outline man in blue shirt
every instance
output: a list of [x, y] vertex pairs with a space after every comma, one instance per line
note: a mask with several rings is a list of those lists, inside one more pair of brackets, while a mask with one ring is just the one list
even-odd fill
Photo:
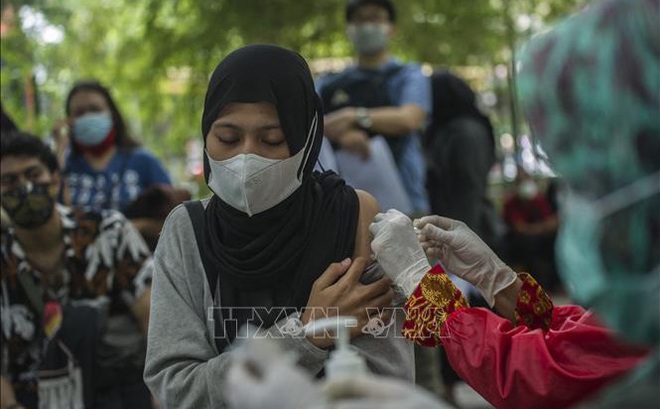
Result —
[[336, 147], [358, 153], [366, 157], [369, 153], [369, 136], [385, 135], [396, 163], [403, 183], [413, 208], [413, 214], [422, 214], [430, 212], [425, 187], [425, 166], [418, 133], [424, 126], [431, 107], [431, 93], [429, 79], [422, 74], [420, 65], [414, 64], [404, 64], [391, 56], [388, 49], [388, 43], [394, 32], [395, 10], [390, 0], [349, 0], [346, 9], [346, 17], [348, 24], [348, 35], [356, 50], [356, 63], [340, 73], [319, 78], [317, 88], [324, 104], [325, 113], [325, 135]]

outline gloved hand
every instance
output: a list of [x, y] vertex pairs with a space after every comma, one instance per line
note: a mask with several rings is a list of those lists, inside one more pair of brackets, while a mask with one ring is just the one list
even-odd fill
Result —
[[494, 296], [508, 287], [516, 281], [517, 275], [511, 268], [501, 261], [491, 249], [470, 229], [463, 222], [439, 216], [428, 216], [415, 220], [415, 227], [421, 230], [419, 239], [427, 255], [431, 258], [438, 258], [448, 270], [467, 281], [476, 287], [491, 307], [494, 307]]
[[243, 341], [239, 347], [229, 352], [233, 356], [226, 379], [227, 403], [231, 409], [259, 409], [263, 408], [284, 409], [304, 409], [321, 407], [325, 399], [318, 385], [314, 383], [312, 377], [296, 366], [294, 357], [282, 350], [275, 340], [263, 338], [256, 338]]
[[418, 240], [410, 219], [402, 213], [394, 209], [390, 209], [385, 213], [380, 213], [376, 215], [369, 229], [374, 238], [371, 243], [371, 248], [377, 261], [392, 281], [404, 291], [406, 298], [411, 295], [423, 277], [431, 268], [423, 249]]
[[415, 385], [398, 380], [389, 378], [362, 375], [327, 382], [323, 387], [323, 391], [329, 400], [328, 408], [337, 409], [448, 409], [451, 407], [442, 403], [429, 393], [420, 388], [415, 388]]

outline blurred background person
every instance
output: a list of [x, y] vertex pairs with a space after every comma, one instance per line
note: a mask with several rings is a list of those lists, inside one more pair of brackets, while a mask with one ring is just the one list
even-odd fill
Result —
[[506, 243], [507, 247], [506, 256], [507, 262], [513, 265], [516, 270], [533, 271], [539, 282], [549, 291], [553, 292], [559, 290], [559, 278], [557, 274], [555, 259], [555, 242], [559, 225], [559, 217], [553, 204], [546, 192], [532, 176], [519, 166], [514, 190], [505, 199], [503, 206], [503, 216], [508, 228]]
[[463, 221], [481, 236], [490, 246], [497, 247], [501, 230], [494, 226], [502, 223], [488, 195], [489, 173], [496, 161], [495, 140], [493, 129], [490, 119], [478, 108], [475, 93], [463, 79], [448, 71], [438, 71], [431, 76], [433, 103], [431, 121], [424, 134], [423, 142], [424, 150], [427, 160], [427, 176], [426, 185], [430, 200], [432, 213]]
[[[53, 136], [56, 142], [56, 151], [64, 170], [65, 181], [62, 198], [65, 203], [70, 203], [73, 207], [93, 209], [111, 209], [123, 211], [146, 190], [156, 185], [171, 185], [171, 178], [160, 161], [130, 137], [127, 126], [122, 115], [112, 97], [108, 88], [94, 81], [76, 83], [69, 92], [66, 102], [66, 110], [67, 118], [58, 122], [54, 127]], [[164, 219], [157, 219], [153, 217], [140, 217], [131, 220], [139, 231], [146, 237], [157, 236], [161, 229]]]
[[[489, 173], [496, 160], [495, 141], [492, 124], [488, 117], [478, 108], [475, 93], [463, 79], [448, 71], [442, 70], [434, 73], [431, 77], [433, 107], [431, 117], [431, 121], [423, 136], [423, 144], [427, 167], [426, 187], [428, 192], [432, 213], [463, 221], [475, 231], [493, 248], [499, 249], [502, 240], [503, 224], [488, 195]], [[451, 367], [443, 350], [439, 350], [443, 385], [443, 398], [455, 404], [454, 387], [459, 378]], [[487, 306], [477, 291], [463, 281], [462, 289], [469, 296], [471, 305]]]
[[[129, 220], [146, 219], [151, 221], [154, 225], [162, 224], [173, 209], [184, 201], [191, 200], [191, 195], [188, 190], [165, 185], [153, 185], [145, 190], [136, 200], [129, 204], [124, 213]], [[158, 240], [160, 236], [160, 229], [144, 229], [142, 235], [152, 252], [155, 251]]]
[[[86, 408], [148, 408], [150, 403], [148, 391], [142, 379], [149, 308], [151, 277], [149, 267], [151, 253], [133, 226], [118, 211], [84, 211], [63, 206], [55, 202], [61, 176], [55, 155], [38, 137], [22, 133], [14, 133], [2, 138], [0, 172], [2, 206], [11, 217], [12, 225], [2, 230], [2, 262], [0, 280], [0, 291], [2, 351], [2, 408], [17, 403], [27, 408], [79, 407], [84, 402]], [[81, 368], [81, 378], [77, 377], [74, 368]], [[50, 376], [39, 371], [51, 370]]]
[[369, 138], [379, 134], [384, 136], [390, 149], [414, 214], [428, 214], [429, 206], [424, 184], [425, 176], [425, 164], [421, 150], [420, 131], [425, 125], [431, 106], [430, 88], [428, 78], [424, 76], [418, 64], [403, 63], [390, 54], [389, 44], [395, 33], [396, 11], [391, 0], [350, 0], [346, 3], [345, 14], [348, 36], [355, 50], [355, 64], [338, 73], [318, 78], [316, 87], [323, 101], [325, 117], [325, 136], [339, 148], [369, 156]]
[[[19, 130], [17, 126], [9, 114], [5, 112], [4, 107], [0, 101], [0, 138], [3, 138], [11, 133], [15, 132]], [[0, 207], [0, 225], [3, 229], [10, 224], [10, 220], [7, 215], [4, 209]]]

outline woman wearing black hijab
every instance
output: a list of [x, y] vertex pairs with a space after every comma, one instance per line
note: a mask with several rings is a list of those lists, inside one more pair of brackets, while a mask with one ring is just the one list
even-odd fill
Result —
[[322, 143], [323, 117], [321, 104], [314, 90], [312, 76], [304, 59], [294, 52], [270, 45], [251, 45], [232, 52], [216, 68], [209, 82], [202, 120], [202, 132], [205, 138], [205, 178], [214, 195], [197, 206], [191, 204], [174, 210], [166, 222], [155, 255], [152, 299], [145, 380], [163, 407], [220, 407], [224, 405], [223, 375], [231, 352], [228, 348], [242, 325], [248, 323], [258, 326], [260, 332], [281, 340], [286, 348], [296, 352], [300, 364], [314, 375], [320, 375], [332, 340], [327, 338], [310, 339], [285, 333], [282, 328], [291, 324], [294, 311], [305, 310], [300, 318], [303, 324], [317, 317], [318, 311], [334, 308], [339, 314], [357, 316], [359, 324], [351, 333], [353, 343], [367, 359], [370, 369], [377, 373], [413, 379], [412, 348], [399, 337], [400, 322], [384, 337], [377, 339], [359, 332], [368, 321], [366, 308], [388, 307], [392, 300], [391, 282], [384, 278], [366, 286], [358, 282], [370, 253], [369, 224], [379, 209], [372, 196], [348, 187], [336, 174], [312, 172]]
[[[488, 196], [488, 174], [496, 159], [493, 129], [490, 121], [477, 107], [475, 94], [465, 81], [452, 73], [442, 70], [434, 73], [431, 78], [433, 101], [433, 106], [431, 122], [425, 133], [423, 141], [427, 161], [427, 180], [426, 184], [432, 213], [463, 221], [493, 248], [499, 250], [497, 226], [499, 216]], [[440, 350], [441, 373], [447, 400], [454, 401], [453, 392], [454, 385], [459, 379], [449, 364], [444, 350]], [[471, 300], [472, 305], [479, 301]]]
[[428, 165], [427, 178], [427, 189], [430, 197], [432, 213], [463, 221], [491, 245], [492, 232], [490, 230], [494, 210], [487, 194], [489, 172], [496, 160], [494, 132], [490, 120], [477, 107], [475, 94], [466, 82], [457, 76], [447, 71], [438, 71], [431, 76], [433, 99], [433, 114], [423, 140]]

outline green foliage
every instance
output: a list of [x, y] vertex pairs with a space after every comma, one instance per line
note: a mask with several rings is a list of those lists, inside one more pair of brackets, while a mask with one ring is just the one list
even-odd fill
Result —
[[[21, 107], [23, 82], [39, 67], [46, 73], [38, 82], [42, 105], [33, 130], [45, 135], [54, 121], [64, 115], [63, 101], [69, 88], [78, 79], [95, 78], [109, 85], [134, 134], [159, 155], [166, 157], [182, 155], [185, 140], [199, 137], [199, 123], [207, 79], [214, 66], [229, 52], [239, 46], [256, 42], [275, 43], [297, 50], [308, 60], [330, 57], [350, 57], [352, 50], [345, 37], [344, 0], [105, 0], [14, 0], [2, 2], [4, 8], [11, 4], [18, 10], [26, 5], [42, 13], [51, 24], [64, 30], [64, 39], [56, 44], [46, 44], [19, 29], [2, 38], [2, 98], [11, 114], [22, 124], [28, 118]], [[576, 9], [581, 0], [394, 0], [397, 7], [397, 38], [393, 45], [393, 52], [405, 60], [417, 60], [437, 66], [472, 66], [491, 67], [509, 60], [511, 46], [534, 30], [514, 28], [517, 16], [527, 14], [545, 23]]]

